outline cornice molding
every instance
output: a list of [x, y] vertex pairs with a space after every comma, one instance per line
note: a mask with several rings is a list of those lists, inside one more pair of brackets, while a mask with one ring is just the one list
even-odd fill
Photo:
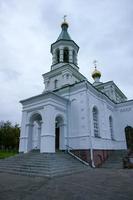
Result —
[[60, 100], [64, 102], [67, 102], [68, 100], [61, 96], [60, 96], [57, 94], [53, 92], [45, 92], [41, 94], [36, 96], [31, 97], [27, 99], [21, 100], [20, 102], [22, 105], [30, 103], [37, 101], [45, 100], [49, 98], [50, 99], [56, 99]]
[[56, 75], [61, 74], [63, 74], [61, 73], [65, 70], [70, 70], [72, 72], [73, 76], [74, 76], [79, 79], [86, 80], [88, 79], [84, 76], [77, 70], [72, 66], [70, 65], [72, 64], [64, 64], [64, 65], [60, 67], [50, 71], [42, 75], [44, 79], [45, 78], [50, 78]]

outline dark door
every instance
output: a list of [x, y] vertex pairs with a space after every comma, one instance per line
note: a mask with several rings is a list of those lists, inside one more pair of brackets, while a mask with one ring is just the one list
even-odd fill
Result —
[[125, 129], [126, 138], [127, 146], [128, 149], [132, 149], [133, 151], [133, 128], [129, 126], [128, 125]]
[[60, 127], [56, 128], [56, 130], [55, 137], [56, 135], [55, 140], [55, 146], [58, 151], [59, 149], [59, 140], [60, 128], [58, 128]]

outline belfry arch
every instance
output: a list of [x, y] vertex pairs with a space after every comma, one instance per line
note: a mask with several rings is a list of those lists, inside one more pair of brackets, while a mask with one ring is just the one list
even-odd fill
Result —
[[69, 49], [66, 47], [65, 46], [63, 54], [64, 62], [69, 63]]
[[29, 120], [28, 129], [28, 151], [35, 150], [40, 150], [41, 134], [41, 133], [42, 117], [40, 113], [35, 113], [31, 115]]

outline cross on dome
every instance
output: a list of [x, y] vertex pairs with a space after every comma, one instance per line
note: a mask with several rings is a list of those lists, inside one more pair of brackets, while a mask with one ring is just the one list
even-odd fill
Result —
[[97, 68], [97, 64], [98, 62], [99, 61], [95, 60], [93, 62], [95, 69]]
[[66, 21], [66, 19], [67, 15], [64, 15], [63, 17], [65, 23]]

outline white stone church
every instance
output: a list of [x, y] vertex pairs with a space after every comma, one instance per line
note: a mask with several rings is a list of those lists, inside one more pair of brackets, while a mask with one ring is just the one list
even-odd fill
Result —
[[57, 150], [71, 150], [79, 155], [85, 160], [96, 165], [106, 159], [110, 151], [115, 150], [127, 149], [125, 133], [125, 127], [129, 126], [133, 126], [133, 100], [128, 101], [126, 97], [113, 81], [104, 82], [100, 82], [101, 73], [97, 70], [96, 65], [92, 76], [94, 80], [93, 84], [90, 83], [85, 76], [80, 73], [77, 61], [79, 47], [71, 38], [67, 31], [68, 27], [68, 23], [65, 20], [61, 25], [62, 30], [56, 42], [51, 45], [52, 63], [51, 70], [43, 75], [44, 83], [45, 87], [44, 91], [40, 94], [21, 101], [23, 108], [19, 152], [26, 153], [34, 149], [40, 150], [40, 153], [56, 153]]

